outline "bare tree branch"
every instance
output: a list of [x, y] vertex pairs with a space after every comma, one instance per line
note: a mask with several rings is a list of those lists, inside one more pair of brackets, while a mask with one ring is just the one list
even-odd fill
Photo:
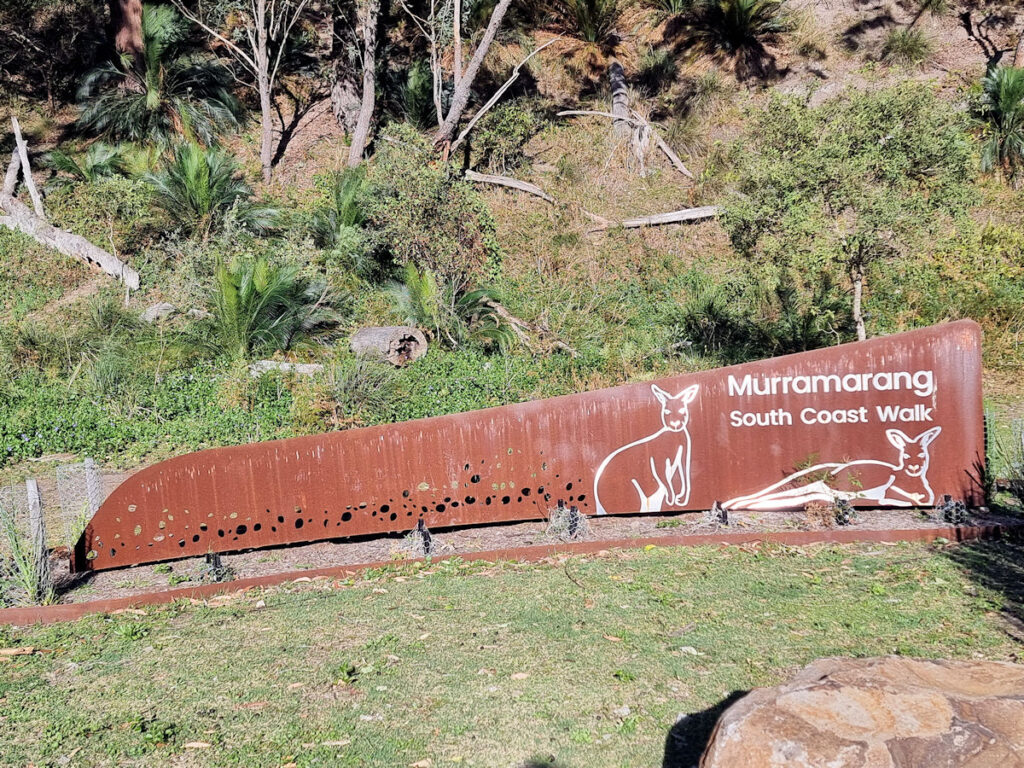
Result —
[[21, 168], [22, 177], [31, 198], [36, 215], [45, 221], [46, 217], [41, 197], [37, 189], [32, 175], [26, 143], [22, 135], [19, 122], [16, 117], [12, 116], [11, 121]]

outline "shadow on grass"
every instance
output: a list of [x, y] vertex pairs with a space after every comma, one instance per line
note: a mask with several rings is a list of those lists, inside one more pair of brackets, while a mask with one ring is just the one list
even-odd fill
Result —
[[1024, 643], [1024, 537], [1018, 535], [994, 541], [980, 541], [951, 547], [945, 550], [945, 555], [964, 569], [967, 576], [977, 584], [1000, 594], [1002, 598], [1001, 611], [1014, 630], [1007, 633]]
[[710, 740], [718, 719], [726, 709], [748, 693], [744, 690], [737, 690], [718, 703], [704, 710], [682, 717], [672, 726], [666, 738], [662, 768], [695, 768]]

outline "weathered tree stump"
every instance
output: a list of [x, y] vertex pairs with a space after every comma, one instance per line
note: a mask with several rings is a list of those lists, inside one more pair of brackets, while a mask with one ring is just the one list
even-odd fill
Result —
[[404, 365], [425, 355], [428, 349], [427, 339], [419, 329], [409, 326], [366, 327], [355, 332], [350, 341], [350, 348], [356, 354], [362, 356], [377, 357], [398, 366]]

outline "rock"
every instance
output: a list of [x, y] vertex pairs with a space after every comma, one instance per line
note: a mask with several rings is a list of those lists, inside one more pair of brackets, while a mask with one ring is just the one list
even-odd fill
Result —
[[265, 373], [272, 371], [290, 372], [299, 375], [312, 375], [323, 370], [323, 365], [314, 363], [308, 364], [282, 362], [269, 360], [261, 360], [250, 364], [249, 368], [250, 374], [253, 378], [257, 378]]
[[194, 319], [208, 319], [213, 317], [212, 313], [201, 309], [194, 308], [190, 309], [186, 312], [187, 316], [188, 316]]
[[141, 314], [141, 320], [147, 323], [152, 323], [164, 320], [177, 312], [177, 308], [174, 305], [167, 302], [160, 302], [149, 307]]
[[701, 768], [819, 768], [921, 768], [925, 767], [1024, 768], [1024, 666], [997, 662], [930, 661], [893, 657], [869, 659], [822, 659], [808, 666], [788, 683], [751, 692], [727, 709], [720, 718], [700, 764]]

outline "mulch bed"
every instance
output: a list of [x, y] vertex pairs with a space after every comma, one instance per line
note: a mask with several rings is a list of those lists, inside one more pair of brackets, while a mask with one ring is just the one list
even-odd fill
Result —
[[[584, 540], [590, 541], [657, 538], [684, 535], [802, 531], [827, 531], [835, 527], [826, 519], [802, 512], [731, 512], [728, 527], [712, 521], [703, 513], [593, 517], [587, 519]], [[231, 568], [236, 579], [333, 567], [412, 558], [422, 555], [404, 535], [390, 535], [245, 551], [222, 555], [223, 564]], [[164, 564], [151, 564], [81, 575], [71, 575], [66, 551], [56, 551], [51, 565], [63, 603], [78, 603], [112, 599], [201, 584], [206, 563], [203, 557], [187, 558]], [[559, 544], [561, 539], [547, 532], [547, 520], [432, 531], [434, 557], [447, 557], [497, 550]], [[843, 527], [844, 531], [924, 530], [949, 528], [947, 522], [910, 510], [862, 510], [853, 525]], [[1010, 526], [1022, 523], [1018, 517], [974, 512], [965, 525]]]

